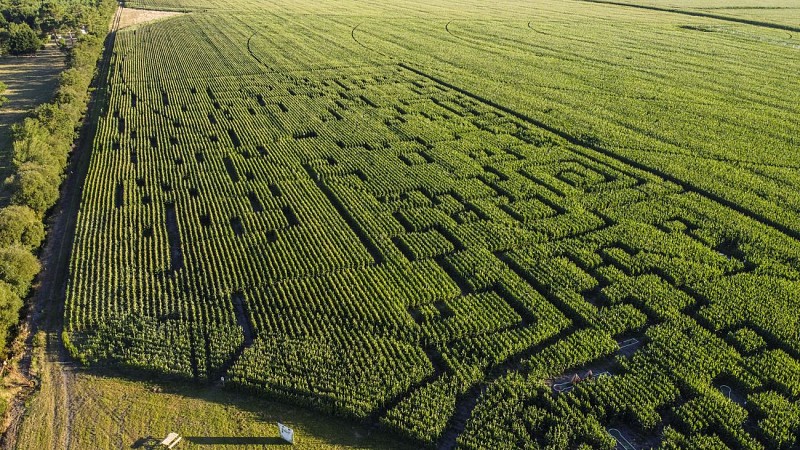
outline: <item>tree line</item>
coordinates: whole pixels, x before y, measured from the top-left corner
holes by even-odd
[[[103,22],[104,18],[103,9],[104,0],[91,0],[87,1],[71,0],[0,0],[0,54],[21,55],[28,55],[35,54],[48,39],[48,36],[71,32],[77,34],[88,33],[95,31],[102,32],[104,28]],[[66,47],[66,42],[62,38],[58,41],[62,47]]]
[[[13,147],[2,151],[12,151],[14,173],[5,180],[4,197],[10,199],[9,204],[0,209],[0,345],[5,346],[20,318],[20,312],[33,280],[41,268],[36,255],[45,237],[44,217],[57,200],[63,173],[89,99],[89,86],[103,49],[103,42],[109,21],[116,5],[113,0],[99,0],[91,3],[83,3],[77,10],[87,7],[93,8],[91,14],[83,14],[80,20],[86,20],[87,28],[95,30],[79,37],[75,46],[68,50],[67,67],[60,76],[59,86],[53,100],[36,108],[31,115],[12,127]],[[18,1],[11,5],[3,4],[2,17],[16,19],[30,27],[29,20],[41,30],[46,21],[41,21],[41,15],[26,15],[23,11],[40,11],[21,7],[32,2]],[[64,15],[58,23],[67,23]]]

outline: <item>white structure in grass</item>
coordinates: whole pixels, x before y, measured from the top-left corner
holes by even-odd
[[[278,428],[281,438],[290,443],[290,444],[294,444],[294,430],[279,422],[277,424]]]
[[[165,438],[165,439],[161,441],[159,445],[168,449],[172,449],[177,446],[182,439],[183,438],[174,432],[170,432]]]

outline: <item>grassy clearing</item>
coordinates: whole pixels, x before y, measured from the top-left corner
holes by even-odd
[[[62,369],[50,362],[42,373],[41,389],[31,400],[18,439],[16,450],[38,450],[48,448],[61,448],[65,441],[73,449],[142,448],[173,430],[185,437],[181,449],[250,449],[283,448],[275,423],[280,421],[294,428],[299,447],[313,449],[362,448],[402,449],[411,447],[397,439],[348,422],[304,409],[224,390],[218,387],[190,385],[175,382],[155,383],[66,370],[61,375],[53,373]]]
[[[10,56],[0,57],[0,80],[8,86],[6,93],[9,101],[0,108],[0,151],[0,179],[4,179],[12,168],[10,158],[11,126],[20,120],[31,110],[38,105],[50,100],[58,84],[58,75],[65,66],[65,56],[55,45],[48,45],[46,49],[31,57],[16,57]]]

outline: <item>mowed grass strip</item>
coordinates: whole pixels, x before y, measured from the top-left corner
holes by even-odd
[[[286,444],[279,437],[276,422],[281,421],[294,429],[299,448],[320,449],[359,448],[403,449],[410,448],[399,439],[324,414],[261,399],[216,387],[167,383],[161,384],[127,380],[122,378],[74,372],[69,383],[72,409],[67,413],[71,417],[68,428],[58,410],[64,392],[50,379],[44,380],[41,391],[31,402],[17,444],[17,450],[57,448],[66,436],[72,449],[146,448],[171,432],[178,432],[183,438],[182,449],[234,449],[238,450],[284,448]]]

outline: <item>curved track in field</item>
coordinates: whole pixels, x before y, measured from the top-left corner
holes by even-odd
[[[363,21],[352,28],[351,33],[351,37],[353,41],[354,41],[363,48],[369,51],[373,52],[390,59],[391,60],[396,59],[392,56],[380,51],[370,47],[360,41],[356,37],[356,31],[363,23]]]
[[[746,19],[703,12],[644,5],[602,0],[577,0],[585,2],[612,6],[632,8],[669,13],[677,14],[695,17],[700,17],[761,27],[776,29],[793,32],[800,32],[800,28],[794,26],[756,20]]]
[[[270,70],[272,70],[269,66],[258,57],[252,49],[251,44],[252,39],[259,34],[258,32],[254,32],[248,39],[246,44],[247,50],[250,56],[254,59],[261,65],[265,67]]]

